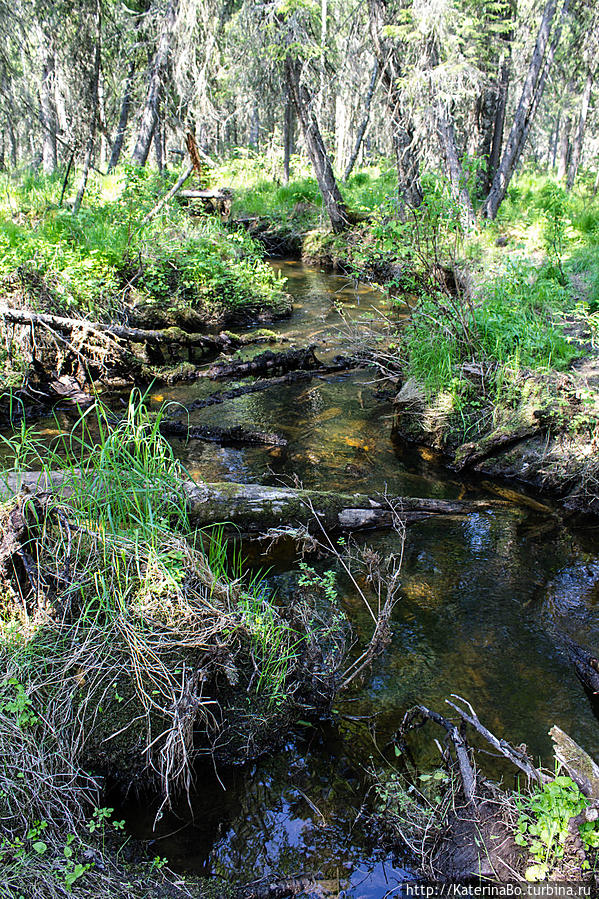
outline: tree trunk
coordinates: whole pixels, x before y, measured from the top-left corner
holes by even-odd
[[[567,173],[570,156],[570,135],[572,124],[572,120],[571,116],[567,116],[562,127],[559,143],[558,165],[557,172],[557,176],[559,180],[563,180]]]
[[[165,13],[161,32],[151,68],[149,73],[148,88],[141,118],[137,140],[132,156],[132,163],[142,166],[146,164],[156,123],[160,95],[168,62],[172,33],[178,12],[179,0],[169,0]]]
[[[398,196],[401,201],[411,207],[419,207],[423,197],[420,181],[420,161],[415,148],[416,143],[413,124],[410,117],[404,114],[401,93],[399,87],[402,75],[400,49],[395,47],[388,38],[384,38],[385,18],[385,8],[383,0],[369,0],[369,15],[370,31],[373,43],[373,49],[381,71],[381,78],[385,88],[386,100],[391,120],[394,150],[398,175]]]
[[[348,227],[347,210],[335,178],[329,156],[325,147],[313,107],[313,101],[306,86],[301,84],[301,66],[299,61],[293,59],[288,53],[285,60],[286,82],[302,131],[323,199],[323,203],[330,220],[333,231],[339,233]]]
[[[73,208],[74,215],[79,212],[85,191],[89,172],[92,165],[95,139],[98,121],[99,89],[101,62],[101,1],[97,0],[94,56],[91,85],[91,102],[90,127],[80,184]]]
[[[510,52],[505,55],[501,63],[500,69],[498,102],[496,106],[492,145],[489,158],[488,173],[488,186],[485,193],[488,193],[499,166],[501,158],[501,154],[503,143],[505,120],[509,87],[511,64],[511,45]]]
[[[328,12],[328,0],[321,0],[321,11],[320,22],[321,26],[320,37],[320,78],[318,95],[317,100],[317,114],[320,120],[322,120],[322,115],[325,91],[326,69],[327,26]]]
[[[559,138],[561,119],[561,110],[559,110],[556,119],[555,127],[552,139],[550,167],[552,171],[555,171],[557,159],[558,142]]]
[[[161,122],[159,116],[157,116],[153,137],[153,144],[157,168],[160,173],[162,173],[164,169],[163,146],[163,131]]]
[[[120,156],[126,132],[128,121],[132,94],[135,69],[135,58],[132,54],[124,84],[120,110],[120,114],[117,129],[112,147],[110,159],[108,165],[108,172],[112,171],[118,163]]]
[[[344,181],[348,180],[356,163],[360,150],[370,119],[371,104],[377,84],[379,69],[378,60],[375,58],[373,69],[369,86],[365,101],[364,114],[356,136],[354,147],[344,174]]]
[[[500,101],[500,89],[498,84],[494,84],[485,88],[478,99],[476,110],[476,129],[478,133],[478,140],[475,153],[477,158],[481,163],[481,167],[476,171],[475,186],[476,195],[480,200],[488,194],[492,182],[491,167],[490,162],[498,108]]]
[[[14,169],[17,165],[18,158],[17,149],[17,140],[13,126],[10,118],[7,123],[7,131],[9,139],[11,163]]]
[[[557,7],[557,0],[547,0],[539,28],[535,46],[512,126],[501,161],[483,208],[483,213],[487,218],[494,219],[507,191],[513,173],[520,159],[526,138],[544,89],[548,67],[544,67],[545,55]],[[561,16],[562,20],[568,8],[569,0],[564,0]],[[559,32],[555,33],[559,41]],[[554,47],[558,43],[554,40]]]
[[[99,163],[100,168],[104,170],[106,165],[108,153],[108,146],[111,142],[109,136],[106,120],[105,103],[104,80],[102,69],[100,71],[98,85],[98,108],[97,127],[100,133],[100,140]]]
[[[48,40],[47,35],[43,34],[44,45],[42,63],[42,73],[40,89],[40,118],[43,132],[42,139],[42,162],[44,174],[52,174],[57,168],[57,120],[54,95],[55,77],[55,54],[52,42]]]
[[[445,160],[446,172],[450,182],[452,198],[459,205],[461,226],[466,230],[472,229],[475,224],[475,217],[462,166],[459,158],[455,140],[455,135],[453,123],[446,109],[445,105],[442,101],[437,104],[436,115],[437,130],[442,151]]]
[[[283,180],[285,184],[288,184],[290,176],[290,160],[293,152],[294,112],[293,102],[288,89],[285,94],[284,122],[283,133],[283,149],[284,153],[283,164]]]
[[[568,171],[567,186],[570,190],[573,187],[582,155],[582,149],[586,124],[594,78],[594,71],[589,70],[587,76],[581,102],[581,106],[576,130],[572,144],[570,161]]]
[[[253,106],[251,122],[250,128],[249,143],[251,149],[252,149],[258,154],[260,145],[260,116],[258,104],[256,99]]]

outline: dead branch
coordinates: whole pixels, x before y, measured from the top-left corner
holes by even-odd
[[[482,725],[471,704],[460,696],[452,694],[455,699],[467,706],[468,712],[458,706],[449,700],[445,702],[456,711],[464,721],[472,727],[490,744],[530,778],[542,784],[549,782],[552,778],[533,766],[525,752],[515,748],[505,741],[494,736],[487,728]]]

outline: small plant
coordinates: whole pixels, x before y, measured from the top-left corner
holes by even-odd
[[[564,249],[566,227],[565,218],[568,196],[566,191],[561,185],[548,181],[541,191],[540,202],[544,217],[544,238],[546,250],[551,260],[558,270],[562,284],[566,282],[562,261]]]
[[[521,813],[518,822],[515,840],[517,844],[528,849],[533,862],[526,870],[525,876],[528,881],[543,881],[564,856],[564,851],[569,835],[569,820],[579,814],[588,806],[589,801],[581,792],[573,780],[567,776],[559,776],[536,790],[529,796],[517,799],[517,805]],[[580,826],[580,836],[585,849],[599,849],[599,830],[594,822],[588,822]],[[589,868],[589,863],[585,860],[583,867]]]
[[[327,601],[331,603],[335,603],[337,598],[336,577],[335,571],[331,569],[325,571],[320,575],[311,567],[300,561],[299,566],[301,573],[298,579],[299,586],[308,588],[322,593]]]
[[[5,683],[12,695],[8,696],[0,696],[0,712],[13,716],[19,728],[23,729],[30,728],[38,722],[38,718],[33,709],[33,703],[26,693],[22,683],[12,676]]]

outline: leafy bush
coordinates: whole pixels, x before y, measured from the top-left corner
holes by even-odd
[[[520,812],[515,840],[520,845],[527,848],[534,863],[528,867],[525,876],[528,881],[543,881],[564,856],[564,849],[569,837],[569,820],[580,814],[589,804],[589,800],[584,796],[571,778],[567,776],[558,776],[552,781],[535,790],[530,796],[518,798],[516,802]],[[595,822],[586,822],[579,827],[580,838],[586,850],[599,848],[599,830]],[[582,864],[587,870],[590,866],[588,860]]]

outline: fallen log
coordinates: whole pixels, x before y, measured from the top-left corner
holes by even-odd
[[[406,525],[431,518],[454,517],[513,508],[509,503],[498,500],[481,501],[449,500],[411,497],[373,497],[360,493],[346,494],[261,485],[224,482],[208,484],[185,481],[180,485],[191,523],[198,528],[220,523],[229,524],[246,533],[263,533],[284,523],[294,526],[303,526],[313,532],[392,528],[399,521]],[[34,492],[56,492],[59,497],[67,501],[72,490],[73,476],[70,472],[5,472],[0,485],[8,495],[17,493],[24,488]],[[101,471],[89,475],[90,489],[103,490],[103,477]]]
[[[569,657],[575,668],[577,676],[590,695],[596,699],[599,695],[599,659],[596,654],[589,651],[578,644],[570,638],[560,633],[559,637],[565,646]]]
[[[0,306],[0,315],[4,320],[19,324],[32,324],[69,333],[76,329],[88,330],[90,334],[105,335],[132,343],[148,343],[158,345],[176,345],[188,348],[198,348],[212,352],[217,352],[227,348],[235,348],[243,345],[243,340],[236,341],[232,334],[209,335],[197,333],[189,333],[175,327],[159,330],[136,328],[113,323],[91,322],[85,319],[75,319],[44,313],[37,313],[29,310]]]
[[[338,356],[341,361],[335,364],[316,369],[291,371],[281,376],[258,380],[249,384],[244,384],[228,390],[216,392],[197,400],[185,406],[187,411],[200,409],[219,404],[231,399],[279,386],[288,386],[296,383],[355,369],[360,365],[360,361]]]
[[[599,799],[599,767],[591,757],[567,734],[555,725],[550,729],[549,734],[554,745],[554,754],[557,761],[563,766],[585,796],[595,800]]]
[[[301,369],[290,371],[283,375],[269,377],[223,391],[216,392],[185,406],[187,410],[203,408],[248,394],[258,392],[278,386],[286,386],[296,383],[355,369],[363,365],[362,361],[348,357],[338,356],[333,360],[332,364],[307,370]],[[155,374],[154,380],[159,383],[163,381],[171,385],[180,381],[194,381],[199,373],[199,377],[204,377],[201,369],[194,371],[184,370],[180,373],[170,374],[165,377],[158,369]]]
[[[457,471],[462,471],[467,468],[472,468],[488,459],[488,458],[537,435],[542,429],[539,424],[534,425],[525,425],[519,428],[496,431],[478,441],[465,443],[456,451],[454,467]]]
[[[191,163],[173,186],[155,206],[146,214],[142,220],[142,224],[145,224],[153,218],[169,201],[178,192],[194,170],[194,165]]]
[[[315,344],[305,348],[294,348],[286,351],[276,352],[269,350],[259,354],[250,360],[228,363],[219,363],[204,371],[198,372],[198,378],[208,378],[212,380],[231,379],[236,379],[254,376],[263,376],[273,373],[280,375],[297,370],[309,370],[323,367],[322,363],[315,356]]]
[[[247,429],[240,425],[225,428],[200,425],[187,425],[181,422],[167,421],[160,421],[160,432],[165,436],[189,440],[200,440],[205,442],[216,443],[222,446],[273,446],[284,447],[288,445],[288,441],[276,434]]]

